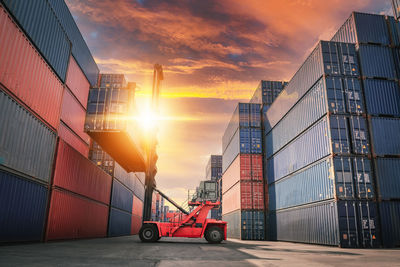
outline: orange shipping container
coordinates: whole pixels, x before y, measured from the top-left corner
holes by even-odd
[[[80,68],[76,62],[72,55],[70,57],[69,64],[67,72],[66,83],[67,86],[72,92],[82,105],[85,109],[87,107],[87,103],[90,86],[89,82],[88,81]]]
[[[78,136],[62,122],[61,122],[59,126],[58,134],[61,139],[62,139],[70,145],[76,150],[81,153],[84,157],[88,158],[89,150],[89,146]]]

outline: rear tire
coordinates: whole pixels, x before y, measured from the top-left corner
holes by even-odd
[[[224,234],[223,230],[219,227],[215,226],[211,226],[213,227],[208,228],[205,234],[205,238],[208,242],[213,244],[220,243],[222,242],[224,238]]]
[[[158,239],[159,241],[159,234],[156,225],[152,224],[144,224],[141,228],[139,232],[139,238],[140,238],[142,242],[156,242]]]

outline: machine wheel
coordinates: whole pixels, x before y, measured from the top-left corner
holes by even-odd
[[[142,226],[139,232],[139,238],[140,238],[142,242],[155,242],[158,240],[159,240],[158,230],[156,226],[152,224],[146,224]]]
[[[221,228],[216,226],[215,226],[208,228],[205,234],[205,239],[210,243],[221,243],[224,238],[224,234]]]

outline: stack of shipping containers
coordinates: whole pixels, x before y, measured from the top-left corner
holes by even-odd
[[[222,149],[223,153],[222,158],[222,219],[228,222],[228,235],[233,238],[238,238],[252,240],[264,240],[264,190],[262,158],[261,114],[260,112],[261,104],[239,103],[236,108],[225,132],[222,141]]]
[[[393,17],[359,13],[354,12],[333,37],[333,41],[347,42],[355,44],[360,66],[362,90],[364,94],[366,112],[368,116],[367,124],[371,141],[372,168],[374,177],[376,192],[375,196],[377,200],[382,228],[382,241],[384,246],[400,246],[400,231],[398,227],[400,215],[400,181],[398,177],[400,170],[400,140],[399,136],[400,126],[400,89],[399,85],[400,71],[400,31],[399,24]],[[395,11],[399,10],[397,5]]]
[[[108,229],[108,236],[117,236],[133,234],[137,234],[141,226],[142,219],[144,192],[144,173],[129,173],[116,162],[111,156],[104,152],[96,142],[92,141],[89,156],[90,160],[107,173],[112,176],[112,186],[110,202]],[[108,119],[126,114],[129,104],[129,99],[133,98],[134,92],[126,83],[124,75],[120,74],[100,74],[99,78],[98,85],[90,90],[88,104],[88,116],[86,122],[86,128],[96,128],[118,129],[121,127],[118,119]]]
[[[211,155],[206,167],[206,180],[216,181],[217,183],[217,195],[218,201],[222,202],[222,155]],[[210,211],[210,218],[217,219],[221,220],[222,216],[222,205],[220,205],[218,209],[214,209]]]

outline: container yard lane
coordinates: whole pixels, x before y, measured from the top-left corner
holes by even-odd
[[[392,266],[400,266],[400,249],[344,249],[333,247],[283,242],[253,241],[243,241],[236,239],[231,239],[219,245],[209,245],[205,239],[163,238],[157,243],[141,243],[137,235],[131,236],[73,241],[65,241],[12,245],[6,245],[0,246],[0,266],[132,266],[262,266]]]

